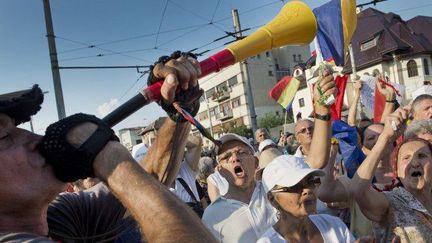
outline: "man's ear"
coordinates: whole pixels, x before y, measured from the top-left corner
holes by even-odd
[[[259,159],[255,156],[254,155],[255,163],[255,169],[258,169],[259,165]]]

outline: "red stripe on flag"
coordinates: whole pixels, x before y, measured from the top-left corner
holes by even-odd
[[[285,89],[288,85],[290,81],[293,78],[290,76],[285,76],[270,90],[268,95],[276,101],[278,101],[279,98]]]
[[[335,79],[335,83],[337,88],[338,88],[338,92],[336,97],[335,102],[331,107],[331,113],[332,121],[336,119],[341,119],[342,109],[346,84],[348,79],[348,75],[344,75],[344,76],[337,75]]]
[[[374,123],[380,123],[381,121],[381,117],[384,110],[386,99],[385,95],[381,94],[378,89],[377,85],[375,83],[375,88],[374,92],[375,96],[374,103]]]

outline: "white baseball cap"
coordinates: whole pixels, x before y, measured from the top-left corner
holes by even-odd
[[[306,164],[302,158],[299,158],[292,155],[282,155],[277,157],[265,167],[262,177],[262,183],[266,193],[273,189],[276,185],[286,187],[290,187],[295,185],[301,181],[305,177],[312,173],[318,176],[324,176],[325,172],[319,169],[312,169]]]
[[[239,141],[249,146],[249,147],[253,152],[254,153],[256,152],[255,149],[250,143],[247,138],[244,137],[233,133],[228,133],[222,136],[218,139],[221,143],[221,145],[215,147],[215,152],[217,156],[219,154],[219,150],[222,145],[230,141],[235,141],[233,140]]]
[[[266,139],[264,140],[260,143],[259,144],[258,151],[261,153],[264,148],[270,145],[276,145],[273,140],[269,139]]]

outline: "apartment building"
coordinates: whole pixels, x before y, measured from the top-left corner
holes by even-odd
[[[200,87],[204,89],[205,94],[201,99],[200,110],[196,117],[204,127],[210,130],[211,126],[214,137],[218,138],[227,131],[230,126],[244,124],[251,129],[252,119],[249,106],[253,105],[258,121],[265,113],[271,113],[283,115],[283,108],[268,96],[269,91],[284,75],[291,75],[294,66],[305,61],[310,55],[310,49],[308,45],[306,46],[286,46],[262,53],[248,59],[243,63],[238,63],[209,76],[199,79]],[[253,104],[248,103],[248,90],[246,81],[250,83],[252,91]]]
[[[130,128],[125,128],[121,129],[118,131],[118,135],[120,139],[120,143],[125,146],[128,150],[131,150],[133,146],[142,142],[141,136],[139,135],[144,128],[145,127],[134,127]]]

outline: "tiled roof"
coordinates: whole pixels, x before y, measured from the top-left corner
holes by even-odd
[[[401,57],[405,57],[422,53],[432,53],[432,17],[427,17],[419,16],[407,21],[402,20],[399,15],[392,13],[384,13],[372,8],[368,8],[358,14],[358,19],[357,28],[352,39],[352,45],[357,69],[362,69],[387,60],[392,60],[393,53]],[[345,70],[352,70],[349,56],[346,60]],[[362,45],[364,50],[360,50]],[[367,49],[363,47],[369,46]]]

